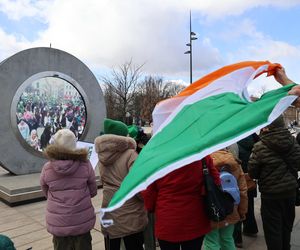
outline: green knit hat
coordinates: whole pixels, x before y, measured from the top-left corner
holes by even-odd
[[[104,134],[112,134],[122,136],[127,136],[128,134],[128,130],[127,126],[123,122],[110,119],[105,119],[104,122]]]
[[[139,129],[138,128],[136,125],[129,125],[128,128],[129,136],[134,139],[137,139]]]

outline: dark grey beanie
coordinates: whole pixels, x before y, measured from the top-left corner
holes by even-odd
[[[280,116],[276,119],[269,125],[267,126],[269,129],[280,128],[284,128],[285,126],[285,124],[283,116],[282,115]]]

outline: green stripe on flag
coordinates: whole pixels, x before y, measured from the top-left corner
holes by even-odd
[[[156,134],[144,148],[126,177],[123,181],[119,190],[115,194],[110,202],[109,207],[114,206],[127,196],[132,190],[145,181],[158,171],[163,169],[172,163],[210,148],[219,144],[233,139],[252,130],[268,121],[268,117],[281,98],[285,97],[294,84],[293,84],[271,91],[265,94],[257,102],[249,102],[240,98],[237,94],[231,93],[225,93],[209,97],[184,107],[169,124]]]

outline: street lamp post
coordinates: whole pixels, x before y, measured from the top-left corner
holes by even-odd
[[[197,39],[196,35],[193,31],[192,33],[191,17],[191,10],[190,13],[190,30],[189,34],[190,38],[190,42],[185,45],[191,48],[183,54],[190,54],[190,84],[192,84],[192,57],[192,41]]]

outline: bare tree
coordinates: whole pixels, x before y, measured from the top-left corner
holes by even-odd
[[[155,106],[158,102],[176,95],[185,88],[185,86],[169,81],[163,81],[163,77],[159,77],[147,76],[140,86],[139,91],[137,98],[141,102],[140,105],[135,104],[140,107],[140,119],[145,120],[152,121],[152,113]]]
[[[132,114],[133,110],[133,102],[141,76],[141,70],[144,65],[138,65],[140,66],[133,65],[132,60],[128,61],[130,62],[126,62],[117,69],[113,69],[110,77],[102,77],[101,79],[106,86],[105,93],[107,102],[109,100],[106,104],[109,111],[107,117],[116,118],[125,122],[127,113]],[[110,111],[115,112],[110,114]],[[111,100],[115,99],[114,102]]]
[[[107,116],[110,118],[120,120],[127,123],[131,123],[127,117],[129,113],[131,118],[135,117],[137,120],[150,121],[152,120],[152,111],[157,103],[162,100],[177,95],[185,86],[169,81],[163,81],[163,77],[149,76],[141,79],[141,69],[144,65],[137,66],[133,65],[132,61],[129,61],[120,66],[117,70],[113,68],[110,77],[102,77],[101,79],[104,84],[104,94],[107,110]]]
[[[120,120],[121,118],[118,113],[118,106],[117,99],[118,99],[115,93],[110,85],[105,85],[104,88],[104,97],[106,105],[107,114],[107,118],[108,117],[112,119]]]

